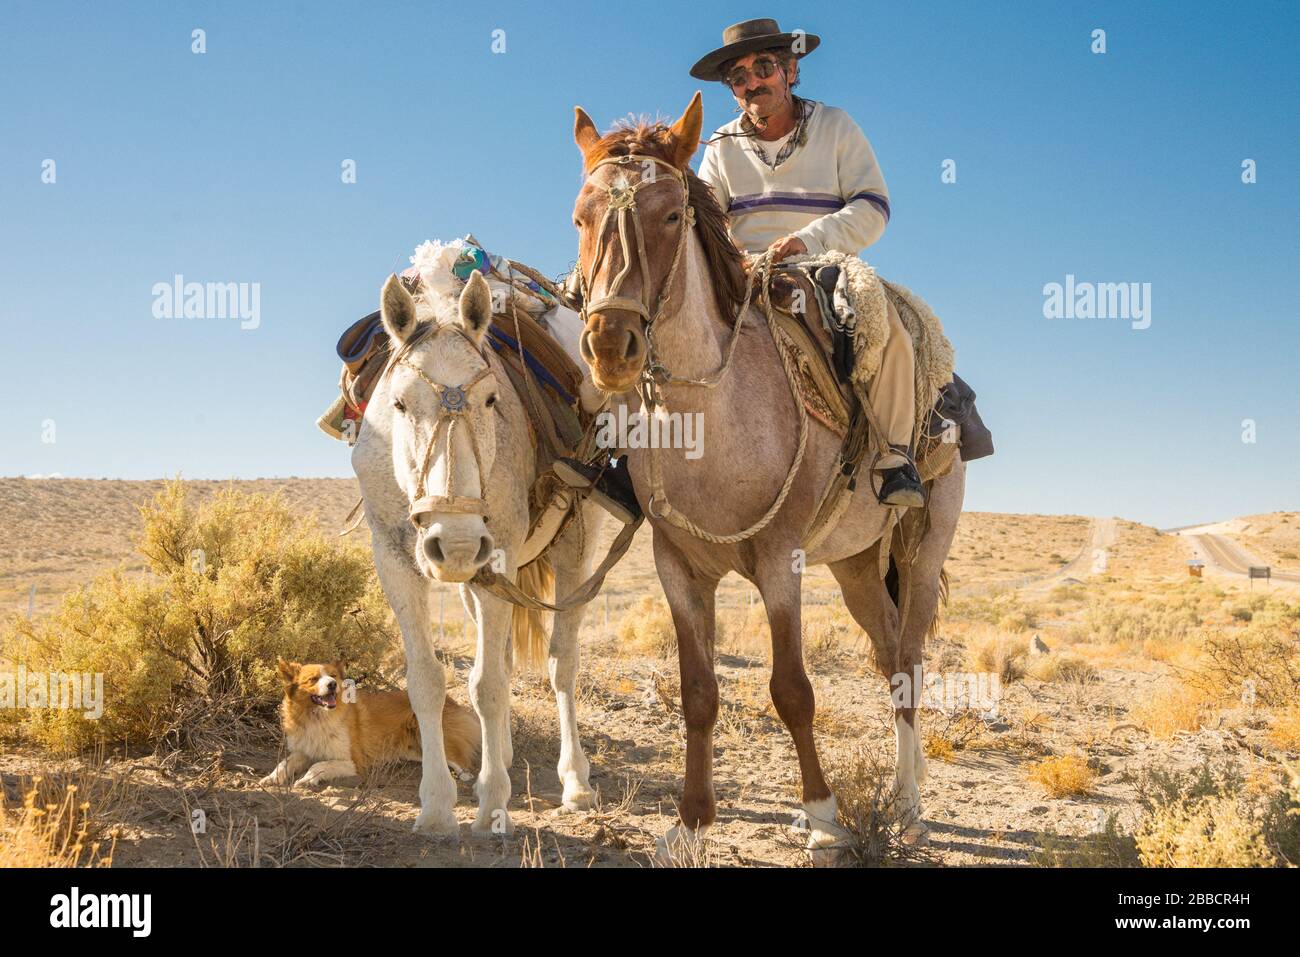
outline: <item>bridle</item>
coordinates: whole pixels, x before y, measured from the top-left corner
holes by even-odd
[[[419,468],[415,500],[410,506],[409,519],[420,530],[426,527],[425,519],[435,513],[482,514],[485,524],[488,520],[485,496],[489,478],[483,469],[481,451],[473,429],[469,433],[470,445],[479,476],[479,497],[472,497],[454,494],[452,487],[455,473],[455,429],[463,420],[468,407],[468,392],[486,377],[496,378],[490,363],[462,385],[449,385],[436,382],[415,364],[401,357],[394,364],[413,370],[439,397],[433,432],[424,451]],[[445,425],[447,436],[447,466],[444,494],[428,495],[427,484],[431,462],[438,438]],[[455,327],[449,327],[464,337],[486,361],[481,350],[466,333]]]
[[[643,154],[627,154],[602,160],[591,167],[588,178],[603,166],[654,163],[668,170],[683,189],[682,219],[684,226],[680,231],[673,258],[658,297],[651,309],[649,264],[639,212],[636,203],[636,192],[656,181],[653,177],[625,186],[603,184],[610,200],[600,222],[592,268],[593,276],[599,265],[605,249],[605,236],[610,216],[616,214],[624,266],[615,277],[607,295],[589,303],[588,281],[580,256],[575,264],[579,295],[579,311],[584,327],[588,326],[590,313],[610,308],[635,312],[644,319],[648,354],[640,378],[640,390],[648,405],[661,403],[660,390],[664,385],[681,385],[711,388],[717,386],[731,365],[748,312],[755,283],[747,281],[744,297],[733,319],[731,335],[722,364],[713,372],[699,379],[675,376],[660,361],[654,338],[654,325],[663,316],[690,232],[696,223],[694,207],[690,205],[689,183],[686,174],[664,159]],[[628,225],[630,219],[636,245],[637,257],[642,277],[642,295],[640,300],[619,295],[622,284],[632,267],[631,247]],[[765,297],[771,269],[770,253],[760,257],[754,268]]]
[[[646,369],[658,369],[654,354],[652,331],[655,323],[664,313],[690,232],[695,223],[694,208],[690,205],[689,184],[685,173],[661,158],[642,154],[627,154],[607,158],[595,164],[588,173],[588,179],[603,166],[612,165],[623,167],[638,163],[645,169],[655,169],[645,165],[650,162],[668,171],[681,187],[683,192],[682,223],[672,261],[658,296],[651,306],[651,281],[641,218],[636,202],[636,194],[643,188],[658,181],[653,174],[629,185],[602,184],[610,198],[597,230],[597,241],[591,267],[593,276],[599,267],[605,251],[605,239],[610,218],[616,216],[623,264],[604,297],[590,302],[587,278],[580,256],[575,266],[579,282],[580,314],[585,327],[591,313],[609,309],[632,311],[645,320],[650,350]],[[620,290],[633,265],[632,246],[633,237],[642,279],[641,298],[635,299],[620,295]]]
[[[656,157],[636,153],[603,159],[590,169],[588,178],[603,166],[651,162],[668,169],[683,188],[683,222],[673,259],[656,302],[651,309],[649,265],[635,193],[656,180],[643,178],[631,185],[602,184],[610,199],[601,221],[591,270],[599,267],[610,217],[616,213],[623,263],[606,296],[591,303],[580,255],[574,269],[578,272],[581,314],[585,328],[589,322],[589,313],[611,308],[635,312],[645,320],[648,355],[639,377],[641,399],[650,411],[664,404],[664,386],[673,385],[716,388],[733,364],[755,284],[750,277],[746,277],[744,298],[737,312],[723,361],[716,370],[698,379],[675,376],[659,361],[654,341],[654,326],[663,314],[695,217],[689,202],[689,184],[684,172]],[[741,531],[727,535],[712,533],[702,528],[668,502],[657,447],[648,451],[650,488],[647,510],[652,517],[674,525],[700,539],[720,544],[734,544],[749,539],[768,525],[780,510],[792,488],[807,447],[808,413],[800,397],[798,362],[777,332],[769,290],[773,258],[770,250],[760,257],[754,267],[759,278],[766,321],[778,352],[799,418],[798,442],[792,464],[774,501],[758,520]],[[632,225],[642,277],[642,295],[640,301],[617,294],[632,267],[628,222]]]

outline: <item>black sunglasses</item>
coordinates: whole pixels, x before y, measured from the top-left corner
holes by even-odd
[[[728,72],[723,79],[732,88],[746,84],[751,73],[759,79],[765,79],[773,75],[780,64],[774,58],[764,57],[755,60],[750,68],[740,67]]]

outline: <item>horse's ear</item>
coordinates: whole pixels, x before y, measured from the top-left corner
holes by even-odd
[[[491,321],[492,307],[492,296],[487,282],[479,271],[474,271],[459,298],[459,313],[461,324],[476,344],[480,344]]]
[[[381,320],[386,331],[397,342],[405,342],[416,328],[416,306],[413,298],[404,286],[398,276],[394,274],[386,281],[381,293]]]
[[[670,128],[673,142],[674,153],[673,162],[678,169],[685,169],[699,146],[703,120],[702,95],[700,91],[696,91],[685,112]]]
[[[578,105],[575,109],[575,118],[574,135],[575,141],[580,150],[585,157],[601,138],[599,131],[587,113]]]

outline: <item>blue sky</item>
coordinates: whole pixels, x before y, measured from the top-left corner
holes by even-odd
[[[374,308],[383,279],[421,240],[475,233],[488,248],[555,274],[568,269],[576,246],[569,213],[580,180],[571,109],[580,102],[602,127],[630,112],[676,116],[699,86],[686,72],[732,22],[765,14],[824,38],[805,63],[800,93],[848,109],[872,141],[890,187],[894,217],[883,239],[865,254],[881,273],[920,292],[942,317],[999,451],[969,469],[970,509],[1115,515],[1167,526],[1300,506],[1300,418],[1289,406],[1300,358],[1299,42],[1297,3],[680,3],[344,3],[80,4],[6,2],[0,13],[0,276],[8,439],[0,448],[0,474],[143,478],[180,473],[193,478],[350,475],[347,450],[313,426],[338,381],[333,342],[347,323]],[[1122,320],[1044,319],[1043,287],[1070,274],[1080,281],[1151,283],[1152,326],[1139,332]],[[235,320],[154,319],[152,287],[178,273],[192,281],[260,283],[261,325],[247,331]],[[704,84],[707,127],[730,120],[734,104],[719,84]],[[1107,53],[1090,52],[1093,29],[1106,30]],[[207,53],[191,53],[193,29],[206,30]],[[1257,161],[1257,183],[1240,182],[1245,158]],[[341,183],[343,160],[356,160],[357,183]],[[956,161],[957,183],[941,183],[941,163]],[[1242,419],[1256,421],[1257,442],[1242,443]],[[44,160],[56,161],[56,183],[41,182]],[[505,30],[506,53],[491,52],[495,29]]]

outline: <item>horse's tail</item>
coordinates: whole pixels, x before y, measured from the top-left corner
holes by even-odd
[[[939,583],[939,600],[936,604],[934,613],[927,629],[926,636],[927,642],[935,638],[938,632],[943,608],[948,604],[950,589],[950,583],[945,567],[940,570]]]
[[[548,657],[549,649],[549,633],[540,610],[526,608],[516,605],[512,613],[513,652],[516,660],[528,668],[540,669]],[[553,603],[555,580],[554,568],[549,558],[544,555],[518,570],[518,587],[530,597]]]

